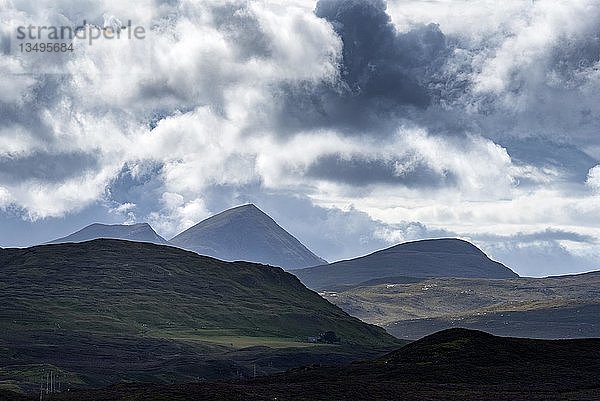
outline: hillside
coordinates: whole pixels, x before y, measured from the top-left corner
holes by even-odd
[[[385,327],[389,332],[401,338],[416,339],[446,328],[461,327],[483,330],[499,335],[541,338],[569,338],[600,337],[600,272],[577,275],[543,278],[523,278],[502,280],[443,278],[417,279],[392,278],[364,283],[341,291],[329,291],[321,294],[352,315],[365,321]]]
[[[173,245],[205,255],[228,261],[241,260],[267,264],[281,267],[287,270],[319,265],[327,262],[310,251],[294,237],[277,224],[274,220],[252,204],[248,204],[230,209],[209,218],[186,230],[170,240]]]
[[[155,401],[162,400],[181,401],[193,399],[216,400],[384,400],[400,399],[408,401],[437,400],[478,400],[498,401],[521,400],[536,401],[575,400],[598,400],[600,385],[597,379],[600,374],[600,339],[551,341],[496,337],[483,332],[460,329],[453,329],[440,332],[408,345],[380,358],[340,367],[313,366],[247,381],[194,384],[190,383],[172,386],[122,385],[95,391],[59,395],[56,400],[114,401],[119,400],[142,401]]]
[[[362,257],[294,271],[294,273],[307,287],[318,290],[335,289],[379,278],[404,276],[412,278],[437,277],[490,278],[496,279],[518,277],[516,273],[500,263],[491,260],[478,248],[466,241],[455,239],[434,239],[403,243]]]
[[[142,223],[129,225],[110,225],[94,223],[68,236],[51,241],[47,244],[73,243],[89,241],[102,238],[107,239],[118,239],[159,244],[169,244],[166,240],[156,233],[150,225],[146,223]]]
[[[145,243],[114,240],[96,240],[91,242],[40,246],[26,249],[0,249],[0,319],[2,323],[0,340],[0,381],[26,386],[43,370],[54,369],[69,378],[69,382],[82,385],[105,385],[123,380],[176,381],[192,377],[233,377],[247,371],[256,358],[271,358],[266,372],[323,359],[348,360],[361,354],[360,347],[387,347],[398,343],[381,328],[360,322],[304,287],[297,278],[279,268],[243,262],[228,263],[175,248]],[[340,344],[331,346],[306,344],[306,338],[330,330],[342,339]],[[269,346],[282,350],[275,355],[267,348],[259,348],[249,354],[232,352],[249,346]],[[344,347],[357,348],[355,356]],[[284,351],[296,347],[302,350]]]

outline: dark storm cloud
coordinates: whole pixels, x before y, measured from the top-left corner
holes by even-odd
[[[124,165],[119,173],[111,182],[108,187],[111,201],[118,205],[130,203],[135,205],[135,213],[144,216],[149,215],[152,211],[161,210],[160,199],[163,191],[162,187],[163,183],[160,177],[163,167],[162,163],[158,163],[153,161],[142,161],[135,163],[128,163]]]
[[[22,128],[37,139],[42,140],[47,144],[51,142],[53,130],[44,119],[42,115],[45,109],[53,107],[59,101],[62,87],[65,82],[65,77],[57,74],[52,75],[41,75],[35,82],[31,89],[31,94],[22,98],[23,102],[16,102],[10,103],[0,102],[0,126],[16,128]],[[23,77],[17,75],[12,79],[20,79]]]
[[[210,105],[213,111],[222,115],[227,107],[227,101],[223,96],[230,84],[238,80],[243,80],[243,76],[227,75],[220,67],[220,63],[225,63],[233,61],[237,63],[246,63],[253,59],[268,59],[272,57],[272,52],[270,40],[263,31],[257,17],[249,7],[249,2],[240,1],[223,4],[211,4],[206,10],[212,20],[212,27],[222,35],[222,39],[227,42],[232,60],[214,60],[213,68],[205,70],[203,74],[199,77],[201,81],[194,84],[203,89],[198,93],[194,87],[186,85],[180,85],[169,76],[157,78],[161,74],[156,74],[152,79],[141,83],[139,89],[139,97],[144,103],[161,106],[161,110],[155,114],[164,114],[163,118],[168,115],[178,112],[188,111],[200,105]],[[177,19],[170,16],[163,29],[175,33],[177,29]],[[189,57],[198,59],[198,64],[201,64],[201,57],[192,53]]]
[[[41,152],[37,152],[26,156],[0,156],[0,182],[13,184],[28,180],[36,180],[55,183],[74,177],[83,175],[87,171],[97,168],[99,164],[97,158],[93,155],[79,152],[69,153],[59,153],[53,154]]]
[[[421,188],[445,186],[455,184],[457,179],[451,172],[446,171],[442,174],[435,171],[422,162],[412,162],[408,160],[374,159],[367,159],[359,155],[348,158],[337,155],[327,155],[319,158],[308,167],[306,174],[311,177],[349,184],[355,186],[364,186],[382,184],[399,184],[408,187],[417,187]]]
[[[436,25],[419,26],[406,33],[398,33],[386,11],[386,3],[381,1],[320,0],[315,11],[316,15],[329,21],[343,42],[343,62],[341,67],[342,79],[352,94],[369,98],[386,99],[396,105],[413,105],[419,107],[426,107],[430,101],[427,91],[419,82],[426,71],[436,58],[442,55],[446,49],[446,38]]]
[[[552,50],[550,55],[551,63],[551,69],[560,74],[565,83],[572,84],[576,83],[577,77],[583,70],[590,68],[597,68],[596,65],[600,60],[600,31],[597,27],[585,35],[577,38],[573,38],[565,37],[558,41]]]
[[[212,15],[216,29],[224,33],[231,42],[236,44],[235,49],[240,59],[245,61],[252,58],[268,58],[272,55],[272,51],[269,41],[265,36],[256,17],[248,9],[248,3],[231,3],[229,4],[219,5],[212,9]]]
[[[599,163],[593,158],[572,144],[568,143],[557,143],[544,138],[526,138],[520,139],[516,138],[505,142],[500,140],[500,144],[505,147],[512,158],[514,162],[527,164],[543,168],[556,168],[561,172],[564,180],[573,181],[577,183],[584,182],[590,169]]]
[[[289,130],[324,127],[341,129],[347,132],[369,132],[384,135],[397,127],[397,119],[408,116],[412,110],[425,109],[432,103],[428,85],[432,71],[441,67],[449,50],[445,36],[435,24],[414,26],[410,31],[403,33],[397,31],[386,11],[385,1],[331,0],[320,0],[315,11],[317,16],[329,21],[343,45],[339,68],[339,79],[334,83],[311,84],[306,83],[283,85],[279,90],[277,99],[281,104],[280,125]]]

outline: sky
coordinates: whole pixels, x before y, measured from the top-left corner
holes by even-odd
[[[600,269],[600,3],[596,1],[326,0],[143,0],[128,2],[113,0],[0,0],[0,247],[28,246],[66,235],[93,222],[116,223],[148,222],[167,239],[211,215],[239,204],[254,203],[316,253],[330,261],[353,257],[409,240],[444,237],[465,238],[521,275],[542,276]],[[20,53],[15,35],[18,26],[83,26],[84,22],[93,26],[118,28],[128,23],[145,29],[144,39],[98,40],[91,44],[75,37],[75,52],[48,54]]]

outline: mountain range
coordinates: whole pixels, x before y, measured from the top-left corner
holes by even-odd
[[[297,270],[293,273],[308,287],[316,290],[335,289],[354,285],[371,280],[398,276],[411,278],[440,277],[484,278],[492,279],[514,278],[519,276],[505,266],[488,258],[484,253],[471,243],[457,239],[447,238],[408,242],[375,252],[365,256],[324,265]]]
[[[71,243],[83,242],[101,238],[110,239],[118,239],[159,244],[169,244],[169,242],[155,232],[153,228],[147,223],[143,223],[127,225],[110,225],[94,223],[74,233],[62,238],[56,239],[47,243],[48,244]]]
[[[88,241],[101,238],[126,240],[159,244],[170,245],[227,261],[246,261],[266,264],[281,267],[287,270],[319,265],[327,262],[313,253],[297,239],[280,226],[270,217],[251,203],[230,209],[204,220],[167,241],[156,233],[148,223],[128,225],[108,225],[95,223],[67,236],[48,242],[51,244]]]
[[[155,232],[149,224],[117,225],[93,224],[65,237],[53,240],[49,244],[89,241],[102,238],[115,239],[170,245],[227,261],[247,261],[277,266],[293,271],[309,288],[320,290],[355,285],[361,282],[388,277],[430,277],[503,278],[518,277],[515,273],[500,263],[491,260],[480,250],[468,242],[456,239],[442,239],[415,241],[401,244],[361,257],[329,264],[311,251],[270,217],[253,204],[247,204],[227,210],[202,221],[167,241]]]
[[[506,266],[490,259],[474,245],[462,240],[450,238],[407,242],[357,258],[326,264],[254,205],[243,205],[210,217],[168,241],[157,235],[147,223],[125,226],[92,225],[56,242],[77,242],[100,237],[150,242],[184,248],[225,260],[248,260],[270,265],[284,266],[288,270],[305,265],[320,264],[316,266],[292,270],[301,282],[351,315],[369,323],[379,325],[398,338],[417,339],[439,330],[454,327],[465,327],[487,331],[500,335],[540,338],[577,338],[600,335],[600,293],[596,290],[598,275],[594,273],[545,279],[521,278]]]
[[[501,263],[492,260],[470,242],[451,238],[407,242],[358,258],[326,264],[254,205],[243,205],[207,219],[166,242],[147,224],[116,226],[94,224],[51,244],[23,249],[0,249],[0,258],[0,400],[16,399],[1,389],[35,392],[49,371],[74,390],[131,382],[154,382],[155,399],[187,399],[191,391],[212,391],[218,399],[231,399],[230,394],[248,394],[247,399],[261,399],[265,387],[273,390],[266,398],[355,399],[359,393],[383,400],[402,394],[407,399],[427,399],[428,394],[447,394],[449,399],[479,399],[484,394],[504,400],[528,390],[518,371],[523,366],[535,366],[549,383],[564,379],[564,386],[540,387],[539,400],[553,399],[554,391],[570,391],[582,400],[595,389],[583,386],[588,371],[568,369],[568,357],[580,359],[591,373],[599,370],[591,341],[547,342],[497,338],[485,333],[454,329],[431,335],[434,331],[461,326],[504,335],[554,338],[600,336],[599,273],[541,279],[522,278]],[[93,393],[64,393],[54,399],[111,399],[114,386],[98,398]],[[127,399],[154,399],[134,384],[121,387]],[[429,336],[383,357],[385,353],[424,336]],[[320,265],[286,272],[278,264],[290,269],[315,263]],[[316,364],[339,365],[335,368],[299,367]],[[181,388],[188,392],[179,398],[170,397]],[[269,376],[245,383],[240,380],[256,376]],[[257,260],[261,264],[244,261],[230,262],[237,259]],[[360,359],[368,362],[341,366]],[[197,386],[189,383],[220,381]],[[511,385],[503,388],[502,375]],[[198,254],[213,254],[223,260]],[[453,376],[458,369],[464,377]],[[168,383],[188,383],[165,387]]]

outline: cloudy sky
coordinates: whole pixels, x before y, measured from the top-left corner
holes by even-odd
[[[596,1],[539,1],[263,0],[145,0],[126,2],[114,0],[0,0],[1,37],[0,74],[0,246],[27,246],[60,237],[93,222],[117,223],[148,222],[167,239],[215,212],[252,201],[323,258],[330,260],[353,257],[406,240],[452,236],[471,240],[492,256],[524,275],[544,275],[600,269],[600,3]],[[90,46],[77,41],[74,53],[53,55],[20,53],[14,38],[17,26],[80,26],[84,22],[105,27],[128,21],[147,30],[144,40],[99,40]]]

